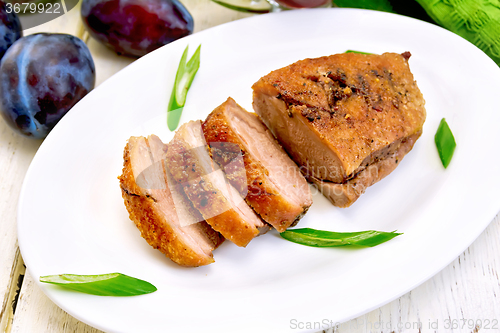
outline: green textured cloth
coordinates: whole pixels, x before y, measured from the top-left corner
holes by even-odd
[[[366,9],[370,9],[389,12],[394,12],[389,0],[333,0],[333,5],[339,7],[359,8]]]
[[[461,36],[474,44],[487,54],[500,66],[500,0],[416,0],[436,22],[449,30]]]

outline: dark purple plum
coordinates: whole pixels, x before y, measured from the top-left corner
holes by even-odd
[[[63,116],[82,98],[93,89],[95,82],[95,66],[91,55],[85,43],[76,37],[65,34],[52,34],[42,33],[27,36],[18,40],[8,49],[0,63],[0,113],[10,126],[25,136],[36,138],[44,138]]]
[[[192,33],[193,29],[193,18],[184,6],[176,0],[83,0],[81,10],[82,19],[91,36],[103,43],[118,53],[136,57],[142,56],[166,44]]]
[[[22,37],[22,30],[20,21],[17,15],[12,8],[9,10],[4,2],[0,0],[0,59],[1,59],[9,47],[17,40]]]

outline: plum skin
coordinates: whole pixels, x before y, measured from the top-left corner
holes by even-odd
[[[8,14],[7,9],[5,2],[0,1],[0,59],[1,59],[9,47],[17,40],[22,37],[22,29],[20,21],[17,15],[13,10]]]
[[[166,44],[192,33],[194,24],[192,16],[182,4],[176,0],[83,0],[81,10],[82,21],[91,36],[118,53],[134,57],[140,57]]]
[[[84,42],[76,37],[65,34],[54,34],[40,33],[21,38],[9,48],[0,63],[0,113],[10,126],[24,136],[35,138],[44,138],[63,116],[82,98],[95,87],[95,67],[91,54]]]

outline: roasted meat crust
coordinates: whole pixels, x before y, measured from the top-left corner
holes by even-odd
[[[249,222],[228,200],[221,190],[215,186],[208,176],[209,175],[200,162],[196,149],[206,149],[209,155],[208,146],[192,149],[182,138],[183,126],[177,132],[175,137],[169,144],[166,162],[169,169],[174,179],[182,185],[186,194],[196,209],[198,209],[207,222],[214,229],[219,232],[227,239],[239,246],[245,247],[254,237],[268,230],[268,227],[258,218],[259,225],[255,225]],[[182,125],[185,126],[192,126],[192,122]]]
[[[253,85],[255,110],[294,160],[303,167],[309,177],[339,183],[344,183],[365,168],[379,160],[385,155],[395,154],[404,139],[421,132],[426,115],[423,96],[418,88],[408,65],[409,53],[400,54],[388,53],[381,55],[372,55],[348,53],[312,59],[306,59],[270,73]]]
[[[206,141],[210,146],[212,158],[225,172],[228,179],[237,190],[244,196],[246,201],[262,219],[270,224],[280,232],[284,231],[299,220],[312,203],[311,195],[305,179],[300,176],[300,170],[289,158],[258,118],[256,114],[247,112],[232,99],[228,97],[228,100],[214,110],[207,118],[203,124],[203,130]],[[291,187],[299,187],[304,192],[303,196],[305,199],[299,202],[290,199],[287,193],[276,186],[273,182],[283,182],[283,179],[271,179],[272,175],[256,156],[249,151],[248,145],[260,143],[249,137],[237,132],[231,119],[234,114],[239,117],[241,122],[248,122],[254,136],[259,136],[261,140],[267,140],[271,143],[266,147],[258,147],[261,151],[265,149],[271,163],[281,163],[282,177],[287,175],[298,176],[291,179],[285,179],[291,183],[282,184],[288,191],[295,190]],[[218,142],[231,143],[235,145],[224,145],[219,149]],[[237,159],[242,156],[243,166]],[[295,180],[300,184],[295,184]]]
[[[122,175],[118,177],[124,201],[130,218],[141,232],[141,236],[154,248],[159,250],[173,261],[180,265],[193,267],[205,265],[214,262],[212,253],[207,254],[193,249],[187,244],[182,235],[179,235],[179,230],[172,226],[172,221],[168,221],[158,205],[155,198],[136,184],[131,163],[130,152],[130,146],[128,142],[123,152],[124,164]],[[213,249],[217,248],[224,240],[223,236],[216,232],[204,221],[186,228],[196,228],[200,232],[205,234]],[[163,191],[170,193],[168,187]],[[196,210],[191,213],[196,214]]]

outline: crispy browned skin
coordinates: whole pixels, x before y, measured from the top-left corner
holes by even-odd
[[[149,144],[151,140],[155,140],[157,145],[162,143],[157,137],[152,136],[147,139],[138,137],[131,137],[124,150],[124,162],[123,173],[119,177],[122,194],[130,218],[136,225],[140,231],[142,236],[151,246],[165,254],[173,261],[180,265],[187,266],[202,266],[214,262],[211,251],[218,247],[224,240],[222,236],[216,232],[198,215],[193,218],[202,222],[184,226],[179,225],[178,217],[172,195],[167,183],[163,161],[157,160],[158,164],[151,163],[152,165],[148,171],[141,173],[146,178],[141,180],[152,183],[159,183],[151,178],[163,179],[165,186],[158,185],[152,186],[157,188],[143,188],[136,183],[137,176],[134,175],[132,163],[133,159],[151,158],[152,154]],[[182,204],[186,204],[186,209],[193,215],[200,214],[189,205],[189,201],[180,199]],[[146,156],[130,156],[142,152],[135,149],[138,145],[142,145],[142,149]],[[160,153],[166,154],[166,145],[165,150]],[[146,161],[145,165],[150,164]]]
[[[207,118],[203,125],[206,142],[210,145],[213,160],[219,164],[224,170],[228,179],[233,185],[244,196],[246,201],[263,219],[274,227],[280,232],[284,231],[301,217],[313,202],[308,184],[298,168],[285,153],[265,126],[261,123],[256,114],[247,112],[232,99],[228,97],[228,100],[214,110]],[[213,144],[222,142],[235,145],[223,145]],[[238,163],[241,159],[243,163]]]
[[[418,88],[408,65],[409,52],[403,54],[387,53],[380,55],[369,55],[352,53],[335,55],[313,59],[306,59],[270,73],[253,85],[254,95],[253,105],[256,112],[277,138],[285,149],[311,180],[330,182],[345,185],[356,177],[360,179],[364,177],[363,170],[388,158],[384,170],[393,170],[396,166],[395,160],[390,156],[401,155],[400,151],[409,152],[416,140],[421,134],[426,115],[423,96]],[[348,206],[363,192],[359,192],[348,199],[332,199],[332,195],[327,195],[333,203],[342,206]],[[383,178],[370,176],[364,188]],[[327,188],[331,190],[333,185],[328,184]],[[348,184],[341,188],[349,188]],[[319,188],[325,188],[324,183]]]
[[[409,53],[402,54],[386,53],[382,55],[370,55],[347,53],[312,59],[303,60],[281,69],[272,72],[253,85],[254,93],[254,108],[259,115],[291,156],[300,165],[306,167],[308,174],[318,179],[341,183],[345,181],[386,154],[394,154],[403,139],[421,132],[426,116],[423,97],[416,84],[408,65]]]
[[[166,163],[174,179],[182,185],[187,196],[209,224],[226,238],[239,246],[245,246],[260,233],[264,232],[269,229],[241,198],[236,190],[226,182],[222,173],[216,173],[201,128],[201,122],[197,121],[184,124],[178,129],[174,138],[169,144]]]

